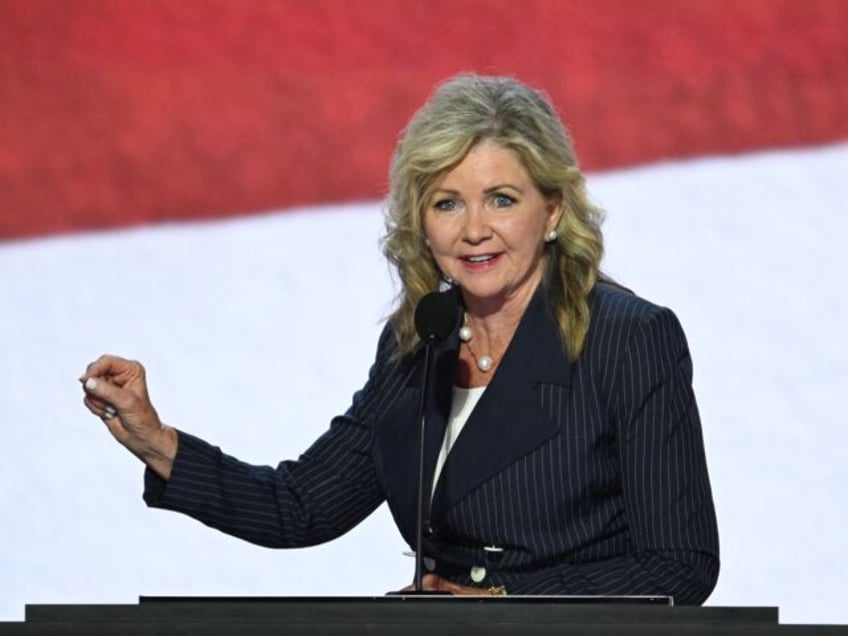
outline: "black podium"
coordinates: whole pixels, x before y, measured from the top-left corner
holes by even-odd
[[[248,636],[269,634],[346,636],[355,634],[403,636],[476,635],[627,635],[704,634],[729,635],[782,634],[848,635],[848,626],[779,625],[777,607],[674,607],[666,597],[448,597],[390,596],[372,597],[143,597],[135,605],[26,605],[25,621],[0,623],[1,635],[115,634],[146,636],[203,634]]]

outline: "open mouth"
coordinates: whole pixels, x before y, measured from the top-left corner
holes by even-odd
[[[500,254],[483,254],[481,255],[465,256],[460,258],[467,266],[473,269],[482,269],[494,264],[500,256]]]

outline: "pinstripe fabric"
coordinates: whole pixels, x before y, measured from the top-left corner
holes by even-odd
[[[691,361],[683,332],[674,314],[615,287],[599,285],[590,296],[591,324],[584,351],[574,364],[565,357],[541,290],[535,296],[493,378],[450,453],[435,488],[425,552],[436,561],[436,572],[469,586],[471,565],[486,567],[484,586],[504,584],[512,594],[671,594],[678,603],[700,603],[710,594],[718,575],[718,538],[697,409],[691,386]],[[417,424],[415,416],[420,388],[420,353],[391,362],[391,335],[385,330],[367,384],[354,397],[353,404],[298,461],[282,462],[276,469],[246,465],[181,431],[178,455],[168,484],[147,471],[145,500],[151,505],[185,512],[214,527],[262,545],[290,548],[329,540],[356,525],[385,499],[406,542],[414,543]],[[437,366],[449,372],[459,343],[455,333],[438,354]],[[428,414],[435,426],[443,425],[447,414],[443,401]],[[449,390],[453,374],[442,372],[439,391]]]

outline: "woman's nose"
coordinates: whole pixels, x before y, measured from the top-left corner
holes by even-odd
[[[463,230],[463,238],[468,242],[477,244],[491,237],[491,228],[489,227],[485,213],[481,206],[469,206],[465,215],[465,224]]]

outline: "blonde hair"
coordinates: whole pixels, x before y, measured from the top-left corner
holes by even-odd
[[[389,316],[401,356],[409,352],[419,343],[413,322],[415,307],[423,296],[439,288],[441,275],[425,241],[423,217],[434,188],[443,174],[461,161],[472,147],[483,140],[489,140],[514,151],[542,194],[562,200],[563,212],[557,228],[558,238],[547,245],[544,283],[550,306],[559,326],[564,349],[571,358],[579,356],[589,325],[588,295],[598,279],[603,247],[601,228],[602,212],[588,201],[584,178],[578,167],[571,139],[550,103],[543,94],[512,78],[462,74],[440,85],[403,131],[392,158],[390,169],[390,188],[385,207],[386,232],[383,239],[383,253],[396,270],[402,287],[396,310]]]

